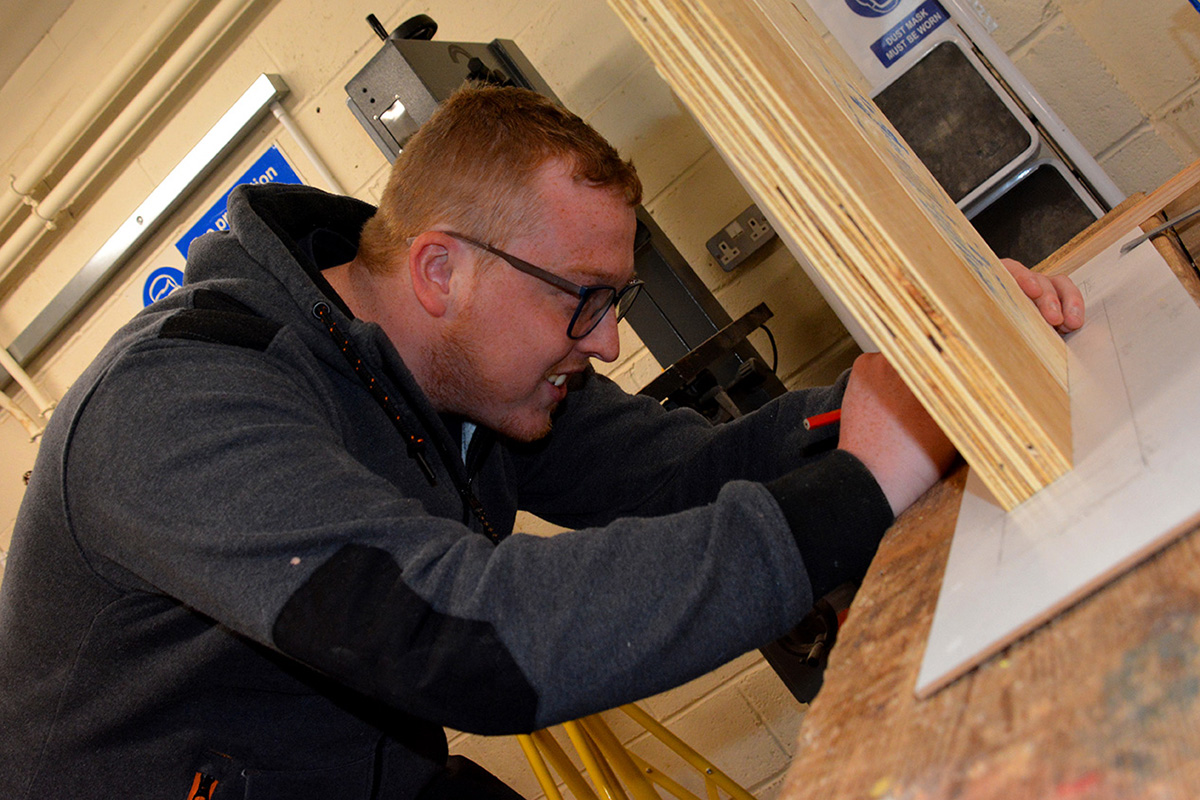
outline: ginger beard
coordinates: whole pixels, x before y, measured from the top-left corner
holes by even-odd
[[[530,442],[545,437],[552,429],[552,414],[560,402],[559,398],[546,396],[547,373],[537,374],[530,370],[529,379],[518,384],[497,375],[492,360],[484,352],[487,333],[481,322],[484,316],[473,302],[462,311],[438,342],[430,346],[426,362],[433,377],[430,398],[437,409],[458,414],[501,435],[523,442]]]
[[[458,414],[500,434],[519,441],[533,441],[550,433],[553,412],[566,396],[568,378],[587,369],[592,358],[611,363],[618,358],[620,347],[615,314],[611,309],[593,330],[581,339],[569,339],[567,330],[580,298],[504,264],[498,256],[478,253],[463,243],[449,245],[464,273],[453,282],[452,302],[433,341],[424,348],[427,393],[438,410]],[[556,269],[557,274],[581,285],[625,286],[633,276],[633,242],[636,229],[635,213],[621,194],[576,180],[568,164],[552,161],[543,166],[535,183],[537,198],[530,212],[538,219],[505,244],[515,256]]]

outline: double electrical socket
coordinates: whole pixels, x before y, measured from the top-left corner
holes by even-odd
[[[774,230],[756,205],[751,205],[709,240],[706,245],[709,252],[725,271],[731,271],[742,263],[751,255],[762,247],[776,235]]]

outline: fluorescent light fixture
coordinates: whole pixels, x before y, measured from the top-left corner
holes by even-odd
[[[254,127],[270,108],[270,104],[285,96],[290,89],[278,75],[261,74],[234,104],[137,208],[27,327],[8,347],[10,354],[22,365],[28,363],[68,324],[89,299],[101,289],[238,142]],[[8,374],[0,369],[0,381],[7,382],[2,376]]]

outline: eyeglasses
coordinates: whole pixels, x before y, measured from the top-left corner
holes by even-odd
[[[617,321],[623,319],[640,293],[644,282],[635,278],[620,289],[610,286],[581,286],[523,260],[484,243],[451,231],[441,231],[446,235],[486,251],[502,259],[517,270],[537,278],[580,299],[568,326],[567,334],[569,338],[576,340],[584,338],[597,327],[609,309],[615,307]]]

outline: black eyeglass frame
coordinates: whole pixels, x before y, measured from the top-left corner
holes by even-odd
[[[575,340],[583,339],[597,327],[611,308],[615,308],[617,322],[623,319],[639,294],[644,282],[635,278],[620,289],[606,285],[582,286],[487,244],[453,231],[437,231],[483,250],[502,259],[515,269],[539,279],[580,299],[568,325],[567,332],[568,338]],[[584,317],[590,299],[602,293],[606,293],[608,298],[602,306],[593,309]],[[587,328],[576,332],[576,326],[582,322]]]

